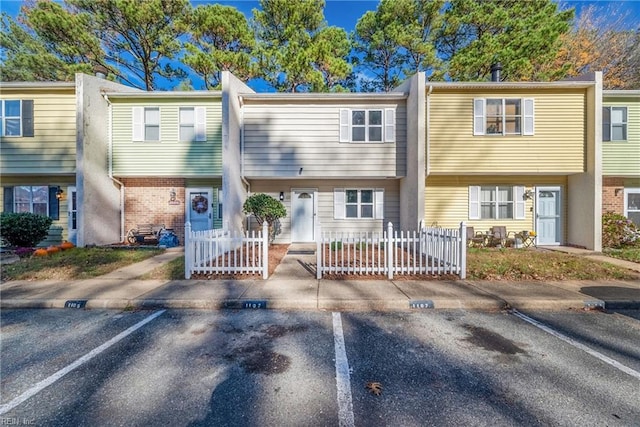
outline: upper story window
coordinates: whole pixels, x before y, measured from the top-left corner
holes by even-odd
[[[179,141],[206,141],[206,107],[181,107],[179,110]]]
[[[334,191],[334,219],[383,219],[384,215],[384,189],[348,189],[336,188]]]
[[[34,136],[33,125],[33,100],[0,100],[0,136],[5,137],[30,137]]]
[[[367,143],[372,143],[395,142],[395,109],[390,108],[388,109],[340,109],[340,142]]]
[[[474,135],[534,135],[534,100],[530,98],[475,98],[474,103]]]
[[[603,130],[602,137],[603,141],[627,141],[627,107],[603,107],[603,116],[602,114]]]
[[[469,219],[525,219],[524,186],[469,186]]]
[[[160,111],[159,107],[133,107],[132,116],[133,114],[133,141],[160,141]]]

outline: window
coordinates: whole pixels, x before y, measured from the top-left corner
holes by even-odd
[[[218,205],[218,219],[222,219],[223,215],[223,191],[222,189],[218,189],[217,195],[218,201],[217,199]]]
[[[368,143],[395,142],[395,109],[340,109],[340,142]]]
[[[534,100],[529,98],[520,99],[518,98],[493,98],[489,99],[479,98],[474,100],[474,135],[534,135]]]
[[[383,219],[384,215],[384,189],[334,189],[334,219]]]
[[[7,137],[30,137],[34,136],[33,127],[33,100],[2,100],[0,103],[0,136]]]
[[[160,141],[160,109],[157,107],[133,107],[132,116],[133,114],[133,141]]]
[[[25,212],[48,216],[54,219],[59,219],[59,201],[56,196],[61,187],[56,186],[17,186],[13,187],[3,187],[4,201],[4,211],[20,213]]]
[[[524,187],[520,186],[469,186],[469,219],[525,219]]]
[[[627,141],[627,107],[603,107],[603,115],[602,119],[603,123],[603,130],[602,137],[603,141]]]
[[[636,226],[640,227],[640,188],[626,188],[624,191],[624,195],[625,199],[624,204],[624,215],[629,219],[634,222]]]
[[[205,107],[183,107],[179,109],[179,141],[206,141],[206,132],[205,128],[206,122],[206,111]]]

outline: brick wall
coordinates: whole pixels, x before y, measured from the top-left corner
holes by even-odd
[[[166,228],[172,228],[178,237],[181,245],[184,244],[185,202],[185,180],[181,178],[125,178],[121,179],[125,186],[125,199],[124,203],[125,213],[125,231],[143,223],[164,224]],[[171,193],[174,189],[176,193],[175,201],[170,201]]]
[[[623,214],[624,212],[624,182],[622,178],[608,177],[603,177],[603,212],[613,212]],[[614,194],[616,189],[619,189],[618,195]]]

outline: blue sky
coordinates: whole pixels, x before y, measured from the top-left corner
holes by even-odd
[[[559,0],[560,7],[564,9],[575,7],[578,16],[582,8],[594,5],[598,10],[600,15],[611,16],[612,20],[616,19],[615,15],[622,16],[627,16],[625,23],[629,28],[640,28],[640,0]],[[324,11],[326,22],[330,25],[342,27],[348,32],[353,30],[359,18],[368,10],[375,10],[380,0],[326,0],[326,6]],[[234,6],[249,18],[252,16],[252,9],[259,7],[259,2],[252,0],[190,0],[194,6],[210,3],[217,3]],[[0,0],[0,11],[6,12],[15,17],[18,13],[20,8],[25,2],[21,0]],[[197,77],[193,82],[196,86],[200,86]],[[264,88],[254,86],[255,90],[262,91]],[[161,89],[169,89],[168,86]]]

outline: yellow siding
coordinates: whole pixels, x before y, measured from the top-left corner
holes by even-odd
[[[603,102],[603,106],[620,106],[627,107],[627,141],[602,141],[603,159],[603,175],[607,176],[627,176],[632,177],[636,176],[640,177],[640,97],[630,97],[628,98],[617,98],[609,100],[605,98]]]
[[[187,177],[204,175],[211,176],[222,174],[222,108],[220,99],[209,99],[197,98],[192,100],[154,99],[145,100],[135,99],[113,100],[112,113],[113,167],[115,176],[180,176]],[[132,142],[132,107],[160,107],[160,142]],[[206,142],[189,142],[179,141],[179,107],[197,107],[206,105]]]
[[[586,139],[585,128],[585,91],[576,89],[523,91],[513,90],[506,91],[478,92],[436,89],[428,98],[430,121],[427,132],[428,142],[427,156],[429,173],[440,174],[478,173],[563,174],[584,172]],[[531,136],[473,136],[473,98],[533,98],[535,103],[535,134]]]
[[[447,228],[457,228],[463,220],[469,226],[473,226],[476,231],[488,231],[492,226],[499,225],[507,226],[508,231],[534,230],[535,226],[534,221],[535,219],[533,201],[527,199],[525,208],[526,218],[517,220],[469,220],[469,186],[478,185],[493,185],[524,186],[528,189],[533,189],[537,186],[543,186],[547,185],[560,186],[566,189],[567,182],[565,176],[534,176],[520,176],[449,176],[432,176],[427,178],[425,192],[425,225],[435,225]],[[563,210],[566,218],[566,201],[567,197],[563,197],[564,203]]]
[[[0,98],[7,100],[17,99],[28,100],[33,100],[34,137],[0,137],[0,149],[2,153],[0,157],[0,167],[3,175],[14,174],[75,174],[76,162],[76,106],[75,89],[71,87],[63,90],[59,89],[23,90],[8,88],[3,88]]]

